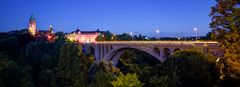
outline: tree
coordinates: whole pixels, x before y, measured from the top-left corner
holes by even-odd
[[[94,75],[92,80],[92,84],[90,84],[90,87],[111,87],[111,86],[110,82],[115,79],[115,78],[114,74],[110,72],[98,71],[97,71],[95,75]]]
[[[15,56],[16,58],[19,52],[19,44],[16,37],[8,37],[10,38],[1,39],[0,42],[0,49],[1,47],[0,52],[3,54],[10,55],[11,56],[15,58]]]
[[[225,51],[223,65],[224,63],[224,67],[223,69],[224,77],[221,79],[223,80],[227,80],[227,79],[231,80],[228,86],[231,85],[236,84],[235,87],[238,83],[238,86],[240,86],[240,44],[240,0],[216,0],[217,4],[210,9],[212,9],[210,15],[212,18],[212,23],[211,21],[210,26],[212,29],[212,38],[220,42],[222,49]]]
[[[111,41],[112,40],[112,36],[114,36],[109,32],[111,31],[107,31],[106,33],[105,40],[107,41]]]
[[[177,86],[190,87],[194,86],[195,87],[211,87],[215,85],[216,85],[218,74],[218,72],[215,67],[215,60],[209,55],[207,55],[199,51],[195,50],[185,50],[181,51],[178,51],[173,54],[173,56],[172,56],[163,63],[163,67],[162,70],[163,74],[162,76],[169,78],[167,81],[171,87]],[[174,84],[176,85],[171,85]]]
[[[73,43],[67,43],[61,47],[60,50],[60,55],[59,62],[57,67],[58,71],[58,77],[60,80],[60,85],[66,87],[64,86],[79,87],[84,87],[86,86],[85,81],[84,74],[82,70],[83,70],[83,67],[80,67],[83,65],[80,61],[81,58],[83,57],[82,50],[81,46],[78,45]]]
[[[128,35],[130,34],[124,33],[123,34],[117,35],[116,34],[116,39],[119,41],[127,41],[132,40],[132,36]]]
[[[89,69],[89,73],[88,78],[91,78],[89,79],[91,82],[92,83],[88,86],[93,87],[110,87],[113,86],[109,83],[115,79],[115,73],[119,72],[115,70],[117,70],[116,67],[113,66],[111,62],[109,63],[104,60],[103,59],[100,63],[96,63],[96,62],[92,65],[91,66]]]
[[[160,80],[154,80],[154,77],[158,77],[155,75],[160,72],[158,71],[162,70],[159,68],[161,68],[161,64],[157,64],[156,66],[146,66],[141,70],[140,79],[139,77],[140,81],[144,84],[144,87],[155,87],[153,86],[157,87],[159,87],[154,84],[157,84],[159,81]],[[157,81],[157,83],[155,82]]]
[[[104,34],[100,33],[99,33],[96,39],[96,41],[105,41]]]
[[[111,84],[115,87],[142,87],[142,83],[138,80],[138,75],[134,73],[135,74],[129,74],[129,73],[125,75],[121,73],[120,72],[116,80],[111,82]]]
[[[215,59],[208,55],[196,50],[184,50],[182,51],[178,51],[176,52],[162,64],[157,64],[156,66],[150,67],[146,67],[143,69],[142,78],[147,79],[145,80],[140,80],[144,82],[144,86],[147,87],[212,87],[216,85],[218,80],[219,72],[215,66]]]
[[[28,33],[22,33],[24,34],[20,34],[17,38],[20,46],[23,47],[24,47],[31,42],[34,42],[35,41],[35,37]]]
[[[9,56],[3,55],[0,53],[0,86],[3,87],[32,87],[34,86],[31,80],[31,74],[29,73],[31,70],[31,68],[27,66],[24,67],[22,66],[17,65],[14,61],[10,60]]]
[[[144,68],[143,76],[141,77],[145,78],[145,81],[143,80],[145,82],[144,85],[146,87],[181,87],[181,83],[179,77],[182,75],[178,73],[179,69],[178,71],[177,65],[173,64],[173,61],[169,62],[166,65],[166,63],[160,65],[160,64],[155,65],[157,66],[152,67],[148,67]]]
[[[37,83],[41,83],[37,86],[42,87],[56,87],[57,86],[56,81],[56,77],[54,71],[52,71],[48,69],[41,71],[38,76],[39,79],[38,80],[39,82]]]

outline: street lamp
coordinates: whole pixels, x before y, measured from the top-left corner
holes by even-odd
[[[156,30],[156,33],[158,34],[158,38],[160,41],[160,31],[158,30]]]
[[[195,26],[194,30],[196,33],[196,42],[197,40],[197,28]]]
[[[130,34],[133,42],[133,33],[131,31]]]

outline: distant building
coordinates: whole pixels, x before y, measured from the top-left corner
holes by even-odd
[[[29,20],[28,33],[29,33],[35,37],[39,39],[44,38],[45,38],[50,42],[54,41],[55,34],[53,30],[52,25],[49,26],[48,30],[37,30],[36,21],[35,17],[32,15],[31,16]]]
[[[98,29],[95,31],[80,31],[80,29],[77,29],[77,30],[70,33],[66,35],[66,37],[68,40],[77,42],[82,43],[96,43],[97,41],[96,40],[98,36],[103,36],[103,38],[106,33],[106,31],[99,31],[99,29]]]
[[[31,35],[35,36],[37,32],[36,25],[36,20],[34,16],[32,14],[29,20],[29,24],[28,31]]]
[[[66,38],[70,40],[71,41],[73,41],[81,43],[94,43],[97,41],[95,39],[97,38],[98,34],[97,32],[81,32],[78,28],[76,31],[72,32],[71,33],[66,35]]]
[[[99,29],[98,29],[95,31],[80,31],[78,28],[77,30],[65,35],[65,36],[68,40],[77,42],[82,43],[95,43],[98,36],[100,37],[99,40],[99,41],[103,41],[105,40],[108,35],[109,37],[110,32],[108,31],[99,31]],[[36,20],[34,16],[32,14],[29,20],[29,22],[28,33],[29,33],[37,39],[46,39],[50,42],[54,41],[55,35],[55,33],[54,33],[52,25],[51,24],[47,30],[38,30],[36,24]]]

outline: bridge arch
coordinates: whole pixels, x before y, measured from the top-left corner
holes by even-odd
[[[181,49],[180,48],[176,48],[175,47],[174,52],[181,51]]]
[[[123,53],[127,50],[138,50],[138,51],[146,53],[150,55],[161,62],[163,62],[163,61],[158,54],[153,51],[155,50],[151,50],[151,51],[148,49],[140,47],[136,47],[132,46],[131,47],[127,46],[129,47],[121,47],[110,51],[103,57],[108,61],[113,61],[115,66],[117,64],[118,60]]]
[[[100,59],[99,58],[99,54],[103,51],[101,50],[102,46],[98,46],[95,44],[85,44],[82,46],[87,45],[88,45],[88,50],[91,55],[94,55],[94,59],[95,61],[99,61]]]

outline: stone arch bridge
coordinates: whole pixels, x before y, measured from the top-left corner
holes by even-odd
[[[117,64],[118,59],[126,50],[131,49],[139,50],[149,54],[157,59],[162,62],[164,62],[166,59],[167,58],[176,51],[181,50],[195,48],[199,48],[203,51],[206,52],[211,53],[216,56],[219,55],[219,44],[218,42],[208,41],[107,41],[103,42],[91,43],[89,44],[95,57],[95,60],[99,61],[103,59],[107,60],[108,61],[113,61],[115,65],[116,64]]]

